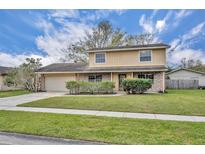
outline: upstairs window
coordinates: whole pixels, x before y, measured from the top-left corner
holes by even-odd
[[[150,50],[143,50],[145,51],[140,51],[140,62],[151,62],[152,58],[151,56],[152,56],[151,52],[153,51]]]
[[[96,53],[95,56],[95,62],[98,63],[105,63],[105,53]]]
[[[88,81],[91,82],[101,82],[102,80],[102,75],[89,75],[88,77]]]

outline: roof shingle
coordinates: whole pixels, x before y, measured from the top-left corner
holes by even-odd
[[[88,50],[88,52],[92,52],[105,51],[107,52],[115,50],[113,51],[127,50],[125,49],[130,50],[132,50],[144,48],[169,48],[170,46],[166,44],[162,43],[157,43],[155,44],[147,44],[143,45],[127,46],[112,47],[100,48],[95,48]]]
[[[0,75],[3,75],[8,73],[8,71],[9,71],[13,68],[9,67],[0,66]]]
[[[131,71],[145,71],[160,70],[166,70],[166,67],[162,66],[126,66],[120,67],[122,66],[110,67],[96,67],[98,68],[92,67],[88,67],[88,64],[84,63],[55,63],[41,68],[36,72],[83,72],[81,73],[86,72],[115,72],[126,71],[124,72]]]

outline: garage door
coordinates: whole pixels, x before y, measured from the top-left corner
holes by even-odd
[[[70,80],[74,80],[74,76],[73,75],[69,75],[67,76],[62,76],[64,77],[56,76],[58,77],[52,76],[46,76],[45,79],[45,90],[48,91],[68,91],[65,86],[67,85],[65,83]]]

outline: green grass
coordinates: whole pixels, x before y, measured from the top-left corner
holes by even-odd
[[[73,115],[58,114],[46,113],[22,112],[18,111],[0,111],[0,131],[13,132],[28,134],[48,136],[57,137],[95,141],[118,144],[205,144],[205,123],[183,122],[155,120],[135,119],[120,118],[102,117],[91,116]]]
[[[168,90],[168,93],[164,94],[149,94],[139,95],[117,96],[113,97],[79,96],[71,96],[55,97],[42,100],[35,101],[30,103],[20,105],[18,106],[35,107],[61,108],[78,109],[98,110],[115,111],[135,112],[152,113],[175,114],[188,115],[205,115],[205,90]]]
[[[0,91],[0,98],[14,96],[26,94],[30,93],[32,93],[26,90],[10,90],[8,91]]]

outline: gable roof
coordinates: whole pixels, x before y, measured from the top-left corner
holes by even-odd
[[[105,52],[114,51],[129,51],[133,50],[148,49],[160,49],[169,48],[170,46],[166,44],[162,43],[157,43],[155,44],[149,44],[143,45],[127,46],[112,47],[102,48],[94,48],[87,51],[88,52],[98,52],[107,51]]]
[[[167,69],[166,67],[162,66],[126,66],[106,67],[101,67],[93,68],[88,66],[88,64],[84,63],[55,63],[41,68],[36,72],[47,73],[76,73],[74,72],[83,73],[88,73],[105,72],[126,72],[137,71],[166,71]]]
[[[8,73],[8,70],[9,72],[12,68],[13,67],[8,67],[0,66],[0,75],[4,75]]]
[[[178,71],[184,70],[187,71],[196,73],[200,74],[205,75],[205,72],[198,71],[190,69],[184,68],[178,68],[180,69],[176,69],[165,74],[168,75],[174,73]]]

